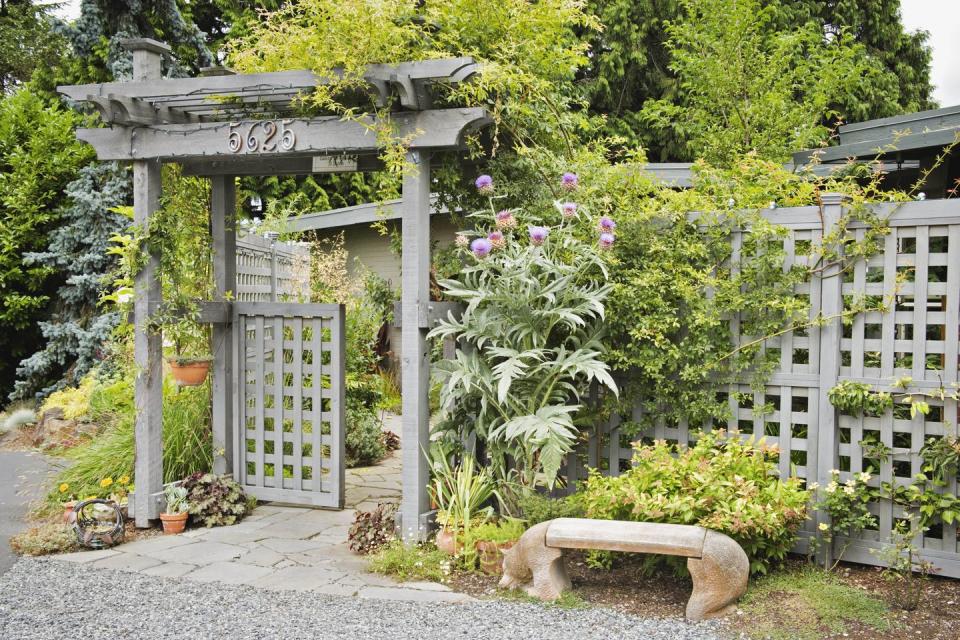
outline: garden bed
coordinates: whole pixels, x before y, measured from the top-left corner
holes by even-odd
[[[782,640],[815,640],[835,638],[901,640],[920,638],[927,640],[956,640],[960,623],[960,581],[943,578],[932,578],[924,584],[920,607],[914,611],[891,609],[884,604],[890,596],[891,587],[877,568],[846,564],[827,577],[797,559],[769,577],[752,580],[750,590],[735,614],[723,622],[733,637]],[[612,570],[592,569],[586,565],[584,553],[571,553],[568,557],[568,570],[574,585],[573,597],[562,599],[562,606],[599,606],[644,617],[682,617],[691,588],[690,581],[667,574],[643,575],[642,556],[627,557],[616,563]],[[489,576],[476,572],[453,572],[447,583],[451,588],[480,598],[515,597],[497,589],[498,576]]]

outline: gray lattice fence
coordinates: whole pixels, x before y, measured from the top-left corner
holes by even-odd
[[[911,390],[932,390],[958,382],[958,340],[960,336],[960,202],[942,200],[877,206],[876,213],[887,219],[891,228],[882,251],[841,274],[828,269],[797,288],[797,294],[808,297],[812,316],[831,317],[843,309],[844,301],[859,296],[884,296],[888,310],[861,314],[848,327],[837,321],[770,339],[764,347],[780,351],[780,365],[761,394],[744,385],[729,389],[746,395],[746,400],[736,400],[739,394],[729,393],[731,417],[727,427],[748,435],[763,436],[780,447],[780,473],[826,484],[831,469],[840,469],[842,481],[867,468],[879,469],[869,484],[878,487],[882,481],[905,487],[921,469],[920,449],[927,438],[957,434],[957,401],[931,402],[931,412],[910,417],[909,404],[899,404],[880,417],[844,415],[829,403],[826,393],[840,381],[855,380],[888,390],[896,378],[912,376]],[[640,422],[644,417],[638,401],[630,416],[614,415],[567,464],[568,480],[583,479],[586,465],[615,475],[630,467],[630,441],[619,432],[622,421]],[[790,261],[798,264],[810,259],[805,253],[823,237],[823,229],[840,221],[840,200],[827,198],[824,207],[789,208],[763,211],[765,217],[790,229],[784,246]],[[884,498],[870,505],[879,527],[863,532],[847,549],[843,558],[869,564],[881,564],[871,550],[884,546],[896,521],[905,515],[901,507]],[[956,525],[937,525],[918,541],[923,556],[934,563],[943,575],[960,577],[960,547]],[[693,431],[710,425],[668,424],[654,417],[653,426],[642,435],[678,442],[690,442]],[[880,442],[893,452],[890,456],[868,460],[861,441]],[[817,522],[809,521],[796,548],[801,552]],[[734,260],[738,259],[742,232],[733,235]],[[753,413],[753,406],[772,405],[773,413]],[[854,223],[851,232],[862,238],[866,227]],[[946,490],[957,493],[957,477]]]
[[[270,241],[256,235],[249,234],[237,240],[236,258],[237,262],[237,300],[245,302],[261,302],[280,301],[305,302],[309,300],[310,252],[307,246],[277,242],[272,247]]]

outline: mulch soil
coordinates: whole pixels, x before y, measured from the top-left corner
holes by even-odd
[[[678,578],[667,573],[645,576],[639,556],[621,558],[610,571],[587,567],[583,553],[570,553],[568,557],[568,572],[574,585],[574,593],[588,605],[605,607],[621,612],[646,617],[682,617],[692,587],[689,579]],[[960,580],[932,577],[924,583],[920,606],[912,612],[891,607],[889,614],[893,629],[881,633],[865,625],[854,622],[847,624],[844,632],[831,633],[829,629],[822,629],[823,639],[844,638],[862,640],[882,638],[886,640],[960,640]],[[845,584],[867,591],[885,602],[890,602],[894,596],[892,585],[882,577],[879,568],[856,565],[841,565],[835,572]],[[481,598],[496,597],[498,577],[478,573],[456,572],[447,583],[454,589]],[[740,609],[724,621],[724,626],[733,638],[753,638],[752,630],[761,627],[779,626],[780,620],[760,619],[757,614]],[[782,610],[785,617],[789,618],[790,596],[783,593],[784,598]],[[781,611],[779,607],[766,607],[766,613]],[[799,565],[802,561],[791,561]]]

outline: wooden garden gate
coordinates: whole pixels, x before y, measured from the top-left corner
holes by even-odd
[[[236,431],[233,474],[248,493],[263,500],[341,509],[344,502],[345,316],[343,304],[234,303]]]

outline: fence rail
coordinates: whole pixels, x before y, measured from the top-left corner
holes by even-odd
[[[913,377],[909,390],[950,389],[958,380],[958,343],[960,339],[960,202],[945,200],[876,206],[873,212],[886,219],[891,229],[878,253],[856,263],[851,270],[827,269],[797,287],[796,294],[808,298],[811,316],[833,317],[843,310],[845,296],[883,296],[888,302],[886,310],[858,314],[850,325],[843,325],[839,319],[767,340],[764,348],[780,350],[780,365],[760,393],[746,385],[734,385],[729,396],[731,418],[726,426],[747,435],[762,436],[780,448],[779,471],[783,477],[793,475],[825,486],[833,469],[840,469],[842,482],[864,469],[874,468],[873,488],[885,483],[905,488],[922,469],[920,450],[926,439],[957,435],[958,403],[952,399],[931,403],[931,412],[910,417],[909,404],[900,402],[880,417],[849,415],[835,409],[826,395],[837,383],[848,380],[868,383],[880,389],[890,389],[893,381],[903,376]],[[598,427],[579,453],[567,460],[568,481],[584,479],[587,466],[615,476],[630,467],[631,444],[619,431],[625,421],[640,422],[644,417],[639,398],[629,415],[615,415]],[[838,197],[825,199],[824,206],[767,210],[761,215],[789,230],[784,246],[788,266],[811,260],[797,248],[814,246],[840,222],[843,204]],[[867,564],[883,564],[873,552],[886,546],[896,522],[905,517],[903,507],[886,498],[870,503],[878,527],[862,532],[848,547],[843,558]],[[923,558],[933,563],[942,575],[960,577],[960,547],[957,524],[937,524],[916,541]],[[654,418],[654,427],[643,435],[683,443],[690,442],[693,432],[709,425],[669,424]],[[802,552],[822,517],[821,513],[803,529],[796,549]],[[861,442],[881,442],[891,454],[871,459]],[[737,259],[745,230],[733,233],[733,260]],[[852,224],[847,229],[862,239],[866,225]],[[956,476],[944,490],[957,494]],[[754,407],[773,406],[773,413],[754,412]]]

